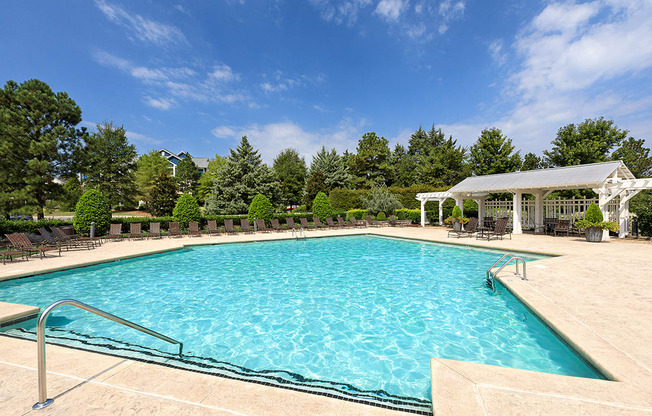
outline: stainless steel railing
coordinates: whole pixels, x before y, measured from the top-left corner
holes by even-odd
[[[495,276],[506,266],[513,260],[515,261],[516,271],[515,275],[520,275],[522,280],[527,280],[526,271],[526,263],[521,257],[515,256],[509,253],[507,253],[502,256],[488,269],[486,273],[486,277],[487,281],[491,281],[492,290],[495,292],[496,291],[495,284]],[[506,257],[509,257],[505,263],[503,263],[494,273],[492,270],[498,263]],[[523,266],[523,273],[522,276],[519,272],[519,260]]]
[[[53,303],[42,312],[38,320],[37,327],[38,380],[39,396],[39,401],[31,407],[36,410],[44,408],[53,403],[54,399],[47,399],[46,366],[46,353],[45,330],[45,324],[48,316],[55,308],[65,305],[71,305],[111,320],[160,339],[169,343],[179,345],[179,355],[182,355],[183,343],[152,330],[119,317],[73,299],[64,299]]]

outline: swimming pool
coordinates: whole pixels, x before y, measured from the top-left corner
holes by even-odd
[[[47,341],[242,379],[336,396],[418,412],[430,410],[430,358],[438,357],[591,378],[600,377],[502,286],[494,293],[484,285],[485,270],[501,255],[494,251],[371,236],[358,236],[204,246],[4,282],[0,282],[0,301],[44,307],[62,298],[76,299],[163,333],[184,343],[184,357],[175,357],[176,347],[72,307],[58,308],[48,320]],[[6,335],[34,338],[34,321],[5,328]],[[524,256],[528,262],[542,257]]]

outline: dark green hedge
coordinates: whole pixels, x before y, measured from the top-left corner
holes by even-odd
[[[363,189],[356,190],[340,189],[335,189],[330,191],[329,198],[333,209],[347,210],[364,208],[362,204],[361,197],[366,196],[369,190]],[[420,203],[416,198],[416,194],[421,193],[446,191],[450,187],[434,187],[426,185],[416,185],[409,187],[389,187],[388,190],[392,193],[396,195],[399,200],[405,209],[420,209]],[[438,202],[431,201],[426,204],[426,210],[433,210],[438,209]]]
[[[341,210],[345,211],[353,209],[362,209],[362,204],[361,197],[366,196],[369,190],[352,190],[339,188],[330,191],[329,195],[329,199],[333,210]]]
[[[637,217],[637,221],[639,232],[642,236],[652,237],[652,208],[647,210],[642,210],[638,212]]]
[[[44,227],[48,229],[52,226],[69,226],[73,224],[71,220],[42,219],[44,220],[32,221],[4,220],[0,220],[0,237],[4,238],[4,234],[17,233],[32,233],[39,234],[38,229]]]
[[[397,219],[402,220],[408,219],[412,221],[413,224],[419,224],[421,220],[421,216],[420,218],[421,213],[419,209],[400,209],[396,210],[396,215]]]

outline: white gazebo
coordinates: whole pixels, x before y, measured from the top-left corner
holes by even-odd
[[[469,177],[445,192],[421,193],[415,196],[421,203],[421,225],[425,227],[425,202],[432,201],[439,201],[439,223],[443,222],[442,203],[449,198],[454,199],[456,204],[463,209],[463,199],[473,199],[478,205],[478,216],[481,221],[484,215],[486,196],[491,193],[509,193],[513,194],[512,213],[513,234],[522,234],[523,212],[523,204],[532,202],[529,200],[523,201],[523,194],[530,194],[534,196],[533,207],[534,226],[541,226],[544,222],[544,199],[554,191],[580,189],[591,189],[598,194],[598,204],[606,220],[610,217],[609,204],[617,203],[615,217],[620,226],[619,237],[624,238],[628,233],[629,200],[643,190],[652,189],[652,178],[636,179],[622,161],[607,162],[519,172]],[[608,233],[606,230],[603,239],[609,239]]]

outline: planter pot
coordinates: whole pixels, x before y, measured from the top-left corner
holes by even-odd
[[[590,242],[601,242],[602,240],[603,232],[602,228],[596,227],[590,227],[585,230],[585,236],[587,241]]]
[[[456,231],[461,231],[462,229],[462,225],[459,221],[455,221],[454,223],[453,221],[453,230]]]

